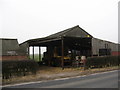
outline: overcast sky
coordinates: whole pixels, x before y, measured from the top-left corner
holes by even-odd
[[[21,43],[29,39],[39,38],[44,37],[49,35],[72,27],[78,25],[89,33],[93,36],[97,38],[114,42],[118,42],[118,1],[120,0],[0,0],[0,38],[17,38],[19,42],[20,43]]]

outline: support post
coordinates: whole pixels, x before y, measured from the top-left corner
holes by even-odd
[[[33,61],[34,59],[34,45],[33,47]]]
[[[30,50],[28,45],[28,52],[27,50],[28,54],[27,52],[28,56],[28,59],[30,59]]]
[[[41,49],[39,45],[39,61],[41,61]]]
[[[93,45],[92,37],[90,41],[91,41],[91,56],[93,56],[93,47],[92,43]]]
[[[61,48],[62,52],[62,56],[61,58],[62,64],[62,71],[64,68],[64,41],[63,36],[61,42],[62,40],[61,45],[62,50]]]

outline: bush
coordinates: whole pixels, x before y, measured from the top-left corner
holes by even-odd
[[[33,74],[37,74],[36,73],[38,69],[38,64],[33,60],[23,60],[18,61],[16,60],[17,61],[13,60],[9,61],[11,60],[8,61],[4,60],[6,61],[2,61],[2,75],[3,79],[8,79],[12,77],[13,76],[24,76],[31,73]]]
[[[112,66],[116,66],[120,64],[120,56],[101,56],[99,57],[89,57],[88,56],[86,65],[88,68],[97,67],[105,67]]]

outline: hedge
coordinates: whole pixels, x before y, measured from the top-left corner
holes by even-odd
[[[115,66],[120,65],[120,56],[102,56],[98,57],[88,57],[87,60],[86,65],[88,68],[97,67],[104,67]]]
[[[36,62],[33,60],[24,60],[16,61],[18,60],[13,60],[9,61],[11,60],[8,61],[4,60],[6,61],[2,61],[2,78],[4,79],[8,79],[15,76],[24,76],[31,73],[32,74],[36,74],[37,71],[39,66],[38,66],[37,62]]]

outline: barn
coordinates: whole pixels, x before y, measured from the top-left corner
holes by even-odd
[[[99,56],[116,55],[120,55],[119,51],[118,50],[118,44],[113,43],[108,41],[102,40],[95,38],[83,29],[78,25],[73,27],[62,31],[51,35],[43,38],[32,39],[28,40],[27,41],[20,44],[20,46],[27,54],[28,57],[29,55],[29,47],[33,47],[33,60],[34,58],[34,47],[37,46],[39,47],[39,56],[41,55],[40,50],[41,52],[40,47],[44,47],[43,46],[47,48],[47,51],[44,53],[43,58],[43,62],[45,62],[45,64],[50,65],[58,66],[62,66],[62,67],[69,64],[70,66],[74,61],[77,55],[78,56],[84,56],[88,57],[95,56]]]
[[[21,50],[18,43],[17,39],[10,39],[4,38],[0,38],[0,47],[1,45],[0,50],[0,60],[24,60],[28,59],[28,56],[27,58],[26,53]]]

